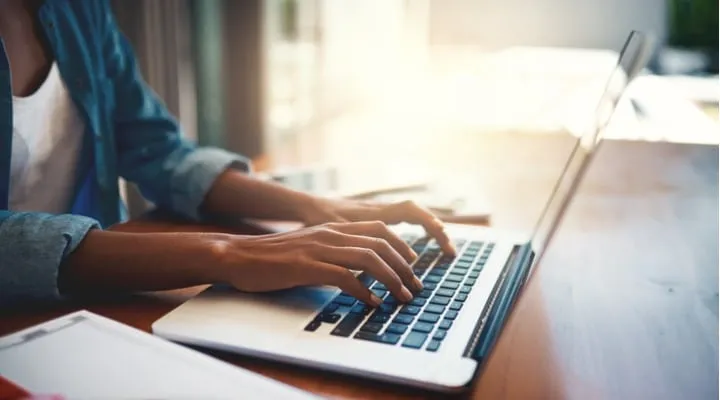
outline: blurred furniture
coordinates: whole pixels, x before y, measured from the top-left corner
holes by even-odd
[[[555,240],[522,295],[487,364],[472,387],[460,397],[483,399],[575,398],[590,399],[710,399],[718,397],[718,146],[609,140],[601,150],[571,207]],[[461,168],[475,177],[468,187],[475,186],[489,194],[493,209],[493,223],[502,227],[524,229],[531,227],[562,165],[569,144],[568,137],[531,135],[514,137],[475,136],[464,145],[451,168]],[[203,288],[191,289],[72,304],[43,309],[9,311],[0,315],[0,334],[11,332],[69,311],[84,308],[147,331],[152,322]],[[212,353],[220,358],[321,395],[336,398],[361,399],[448,398],[428,393],[355,378],[228,354]],[[117,229],[158,231],[222,229],[167,221],[134,221]]]

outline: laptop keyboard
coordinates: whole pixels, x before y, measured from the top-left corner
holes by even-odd
[[[330,335],[345,337],[434,352],[438,350],[462,308],[467,297],[473,288],[494,247],[494,243],[485,243],[478,241],[454,240],[458,251],[457,257],[442,254],[439,246],[434,240],[424,237],[406,235],[402,237],[419,256],[413,266],[414,273],[424,283],[424,290],[416,295],[410,303],[401,304],[390,294],[384,285],[365,273],[359,274],[358,279],[384,302],[379,307],[374,309],[344,292],[339,294],[305,327],[306,331],[314,332],[323,324],[335,325]]]

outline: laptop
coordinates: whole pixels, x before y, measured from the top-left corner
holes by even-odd
[[[649,48],[649,38],[641,32],[632,32],[626,41],[586,133],[577,140],[532,233],[508,234],[486,227],[447,225],[446,230],[457,246],[457,256],[444,255],[435,241],[426,237],[420,227],[402,224],[391,227],[420,255],[412,266],[416,276],[423,281],[425,289],[408,304],[399,304],[381,283],[365,273],[358,273],[357,278],[385,302],[375,310],[334,287],[306,287],[261,294],[244,293],[223,285],[213,286],[170,312],[152,325],[153,333],[172,341],[330,371],[445,392],[460,391],[470,383],[488,357],[514,304],[557,229],[567,208],[602,141],[602,134],[626,86],[645,64]]]

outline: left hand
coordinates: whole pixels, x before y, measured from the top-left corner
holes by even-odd
[[[306,225],[310,226],[333,222],[381,221],[387,224],[396,224],[404,222],[423,226],[427,233],[436,240],[445,253],[455,255],[456,251],[455,246],[445,232],[443,223],[428,210],[411,201],[407,201],[391,204],[386,204],[353,200],[337,199],[318,199],[315,203],[307,212],[303,221]]]

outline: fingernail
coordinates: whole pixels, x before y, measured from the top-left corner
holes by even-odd
[[[413,295],[412,294],[407,288],[403,287],[401,291],[402,295],[402,299],[407,302],[411,301],[413,299]]]
[[[377,296],[373,294],[371,296],[372,307],[379,307],[383,302],[384,301]]]
[[[424,290],[424,286],[420,280],[416,277],[414,277],[414,286],[417,292]]]

